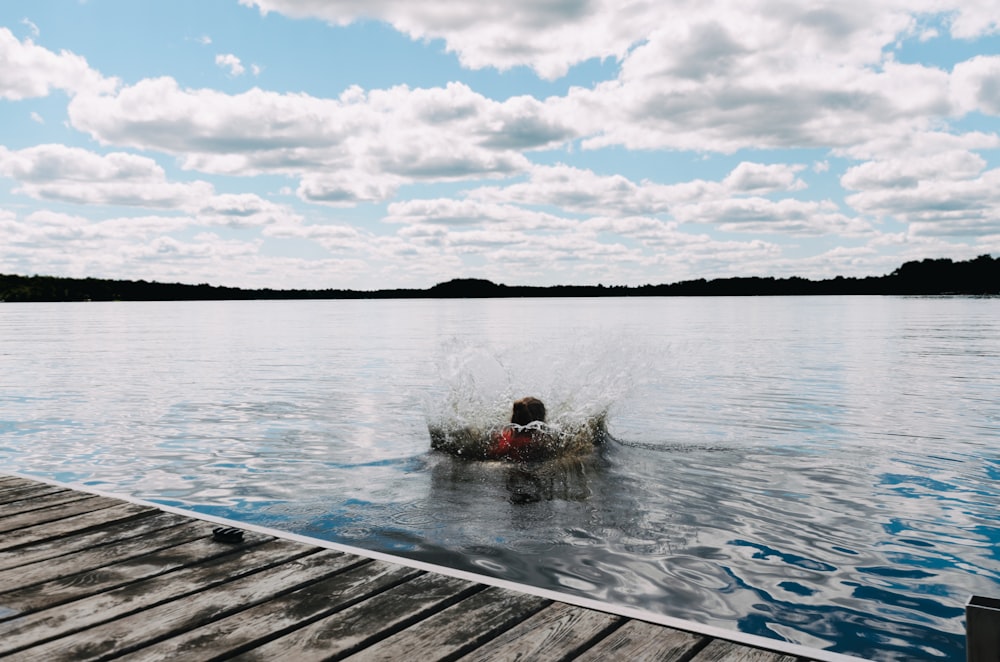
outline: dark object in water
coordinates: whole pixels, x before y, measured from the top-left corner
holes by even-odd
[[[541,400],[533,397],[526,397],[513,402],[511,421],[512,424],[520,426],[527,426],[535,422],[545,423],[546,417],[546,410],[544,405]]]
[[[239,529],[231,527],[218,527],[213,529],[213,538],[215,541],[230,544],[236,544],[244,542],[243,531]]]

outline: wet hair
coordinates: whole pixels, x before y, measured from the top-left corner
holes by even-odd
[[[544,404],[536,398],[532,397],[525,397],[513,403],[513,409],[511,419],[512,424],[524,426],[536,421],[545,422],[546,413]]]

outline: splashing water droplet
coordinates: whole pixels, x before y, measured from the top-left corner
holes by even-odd
[[[648,373],[649,357],[635,350],[635,344],[620,336],[575,340],[575,348],[548,348],[543,340],[506,347],[490,346],[483,342],[466,338],[452,338],[441,344],[438,362],[440,388],[429,396],[425,406],[433,445],[458,455],[481,456],[492,433],[510,420],[512,401],[527,396],[539,397],[546,405],[548,426],[552,438],[564,446],[578,445],[584,430],[591,438],[597,429],[603,434],[605,419],[613,409],[623,404]]]

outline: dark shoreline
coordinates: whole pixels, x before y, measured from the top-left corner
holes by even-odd
[[[890,274],[860,278],[844,277],[815,281],[803,278],[744,277],[688,280],[670,284],[631,286],[509,286],[480,279],[456,279],[425,289],[393,289],[366,291],[331,289],[247,289],[217,286],[87,278],[83,279],[42,276],[0,275],[0,302],[141,301],[202,300],[355,299],[483,298],[556,297],[727,296],[874,295],[1000,295],[1000,259],[986,254],[965,262],[954,262],[949,259],[929,259],[907,262]]]

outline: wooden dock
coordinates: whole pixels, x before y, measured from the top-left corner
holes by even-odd
[[[242,543],[216,541],[213,531],[219,524],[157,507],[12,476],[0,476],[0,659],[49,661],[63,660],[309,660],[624,660],[785,662],[857,660],[849,657],[731,633],[742,644],[699,628],[669,627],[613,608],[593,609],[535,590],[377,554],[347,552],[335,545],[244,529]]]

